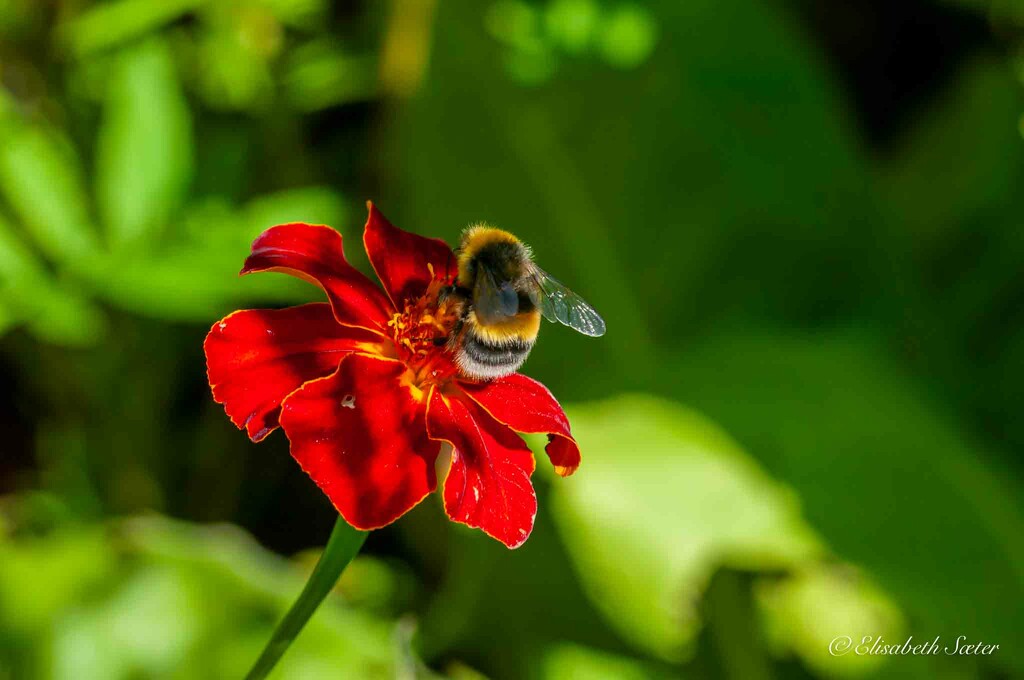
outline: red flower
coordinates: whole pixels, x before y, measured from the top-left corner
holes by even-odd
[[[452,446],[451,464],[443,489],[444,509],[453,520],[476,527],[514,549],[523,543],[532,531],[537,501],[530,479],[535,466],[533,455],[516,432],[548,434],[547,452],[559,475],[570,476],[580,464],[580,453],[561,407],[543,385],[519,373],[484,383],[461,378],[443,341],[455,321],[438,302],[438,295],[457,275],[453,251],[442,241],[407,233],[392,226],[371,203],[364,233],[364,246],[384,292],[345,261],[340,234],[328,227],[298,223],[273,226],[257,238],[241,272],[282,271],[320,285],[329,301],[284,309],[237,311],[214,325],[204,343],[213,398],[223,405],[231,421],[257,443],[280,425],[290,441],[292,455],[353,527],[367,531],[395,521],[438,487],[434,464],[445,441]]]

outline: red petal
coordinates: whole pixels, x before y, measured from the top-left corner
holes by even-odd
[[[430,399],[427,415],[427,427],[432,439],[448,441],[453,447],[451,467],[444,485],[444,506],[451,519],[482,530],[511,548],[520,547],[532,531],[537,509],[537,501],[530,479],[535,463],[531,452],[514,432],[492,418],[472,400],[445,397],[435,390]]]
[[[440,445],[427,437],[425,423],[425,402],[413,396],[412,388],[399,382],[406,368],[398,361],[351,353],[345,357],[334,375],[307,383],[284,401],[280,422],[291,443],[291,454],[351,525],[360,530],[370,530],[389,524],[420,502],[437,485],[434,464]]]
[[[450,285],[458,269],[451,248],[442,240],[424,237],[395,228],[372,203],[368,202],[369,215],[364,231],[364,245],[372,266],[395,307],[401,311],[404,301],[422,296],[430,282],[436,278]]]
[[[378,332],[385,328],[392,315],[392,307],[378,287],[348,263],[344,255],[341,234],[327,226],[293,223],[271,227],[253,242],[251,254],[246,260],[241,274],[263,271],[282,271],[319,285],[325,290],[339,324],[367,328]]]
[[[562,408],[544,385],[522,374],[514,374],[485,383],[460,383],[463,390],[497,420],[520,433],[545,433],[550,438],[545,450],[559,475],[568,476],[574,473],[579,466],[581,459],[579,448],[571,434],[569,423]]]
[[[362,329],[339,326],[328,304],[318,303],[278,310],[252,310],[235,312],[213,326],[204,343],[209,381],[215,401],[224,405],[228,416],[235,425],[246,430],[252,441],[260,441],[277,427],[281,401],[305,382],[333,373],[345,352],[371,349],[381,338]]]

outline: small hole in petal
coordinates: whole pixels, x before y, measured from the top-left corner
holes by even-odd
[[[348,408],[355,409],[355,396],[350,394],[345,396],[340,405],[344,408]]]

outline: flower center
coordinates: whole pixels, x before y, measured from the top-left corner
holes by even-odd
[[[451,355],[449,340],[460,318],[461,305],[441,296],[445,283],[434,278],[422,297],[406,301],[402,310],[394,314],[388,325],[391,329],[399,357],[409,367],[405,377],[411,387],[424,391],[431,386],[443,386],[458,372]]]

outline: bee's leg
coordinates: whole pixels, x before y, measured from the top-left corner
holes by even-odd
[[[460,319],[453,328],[450,334],[444,338],[439,338],[435,340],[435,344],[446,344],[450,350],[455,351],[460,343],[460,337],[462,336],[464,328],[464,320]]]
[[[441,288],[438,294],[438,301],[443,302],[453,296],[456,290],[456,285],[449,285]]]

